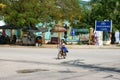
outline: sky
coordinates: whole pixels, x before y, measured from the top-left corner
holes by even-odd
[[[81,0],[84,1],[91,1],[89,0]]]

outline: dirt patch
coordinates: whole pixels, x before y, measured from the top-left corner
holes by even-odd
[[[65,70],[67,71],[59,71],[57,72],[64,73],[77,73],[74,71],[69,71]]]
[[[46,69],[24,69],[22,70],[18,70],[15,72],[20,73],[30,73],[42,71],[50,71]]]

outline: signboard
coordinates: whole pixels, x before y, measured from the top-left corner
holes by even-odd
[[[112,21],[96,21],[95,24],[95,30],[98,31],[107,31],[111,32],[112,30]]]
[[[39,28],[39,31],[42,32],[48,32],[48,28]]]

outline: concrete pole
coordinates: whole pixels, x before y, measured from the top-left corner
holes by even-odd
[[[45,32],[42,32],[42,43],[45,44]]]
[[[89,44],[92,44],[93,36],[93,28],[90,28],[90,32],[89,39],[90,37],[89,41]]]
[[[62,14],[60,13],[59,15],[60,19],[58,25],[60,26],[57,28],[62,27]],[[61,32],[58,32],[58,43],[60,43],[61,37]]]

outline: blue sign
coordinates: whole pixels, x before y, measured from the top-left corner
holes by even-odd
[[[111,32],[112,30],[112,21],[96,21],[96,26],[95,24],[96,28],[96,31],[107,31]]]
[[[75,36],[75,32],[73,28],[71,28],[70,36],[71,34],[71,36]]]

